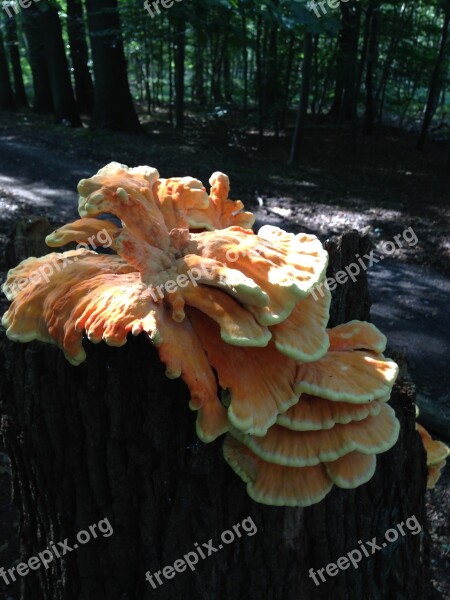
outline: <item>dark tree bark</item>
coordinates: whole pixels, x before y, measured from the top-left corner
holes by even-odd
[[[220,31],[214,30],[213,34],[210,38],[211,54],[211,101],[214,103],[221,103],[223,100],[222,85],[222,68],[225,48],[226,46],[226,34],[222,35],[221,36]]]
[[[0,109],[11,110],[15,109],[15,101],[9,73],[9,67],[5,50],[2,31],[0,29]]]
[[[373,88],[373,79],[377,56],[377,31],[378,17],[376,8],[375,8],[372,2],[369,7],[371,9],[370,30],[368,43],[368,47],[366,71],[366,104],[364,130],[366,135],[371,135],[373,130],[375,111]]]
[[[231,103],[233,99],[232,97],[233,93],[233,80],[231,72],[231,65],[230,52],[225,42],[225,47],[223,61],[223,71],[224,93],[225,100],[227,103]]]
[[[17,24],[15,14],[13,17],[5,20],[5,38],[8,49],[13,76],[15,101],[18,107],[28,107],[28,103],[25,90],[21,65],[20,61],[19,42],[17,32]]]
[[[267,49],[264,54],[263,85],[263,116],[264,122],[270,122],[277,136],[279,129],[280,106],[280,97],[279,74],[278,39],[278,31],[279,27],[278,23],[273,23],[268,29],[266,37]],[[273,0],[274,7],[278,10],[278,0]]]
[[[193,88],[192,99],[202,107],[206,106],[205,75],[205,65],[204,48],[207,44],[207,39],[203,32],[198,28],[195,35],[194,56],[194,65]]]
[[[75,85],[75,90],[77,105],[80,112],[89,114],[93,111],[94,93],[92,80],[88,65],[89,58],[83,14],[83,8],[81,0],[67,0],[67,25],[70,48],[70,55],[73,68]]]
[[[39,10],[32,6],[22,12],[21,16],[22,20],[22,25],[25,35],[27,44],[28,58],[32,73],[34,94],[33,109],[38,113],[45,114],[53,112],[53,101],[49,71],[45,53],[44,43]]]
[[[239,9],[241,21],[242,35],[242,53],[243,75],[243,106],[244,116],[247,116],[248,108],[248,47],[247,20],[246,7],[242,0],[239,0]]]
[[[432,76],[429,89],[428,98],[423,121],[421,131],[417,145],[418,149],[422,150],[425,144],[429,127],[436,109],[439,95],[442,75],[442,69],[447,49],[447,43],[449,31],[450,19],[450,0],[446,0],[444,12],[444,20],[442,28],[440,45],[438,54]]]
[[[63,41],[61,24],[58,13],[58,8],[49,2],[42,7],[42,10],[38,9],[40,14],[39,21],[42,28],[45,54],[48,66],[53,103],[54,113],[57,122],[64,122],[74,126],[80,126],[81,122],[76,105],[70,77],[68,62]]]
[[[349,5],[341,3],[340,7],[342,16],[342,28],[339,35],[339,51],[337,59],[337,69],[334,98],[330,111],[330,115],[336,122],[340,122],[343,118],[351,120],[356,109],[354,105],[356,80],[357,76],[356,69],[356,62],[359,36],[361,7],[359,3]]]
[[[184,127],[184,113],[185,91],[185,49],[186,45],[185,28],[186,26],[184,21],[178,18],[176,18],[174,26],[174,32],[175,46],[174,51],[175,75],[175,128],[182,131]]]
[[[263,29],[261,13],[258,13],[256,24],[256,36],[255,59],[255,65],[256,69],[255,76],[255,86],[257,98],[258,116],[258,143],[260,147],[263,141],[264,131],[264,104],[263,81],[263,71],[262,48],[262,43]]]
[[[286,123],[286,118],[289,106],[291,85],[293,70],[295,36],[292,31],[289,35],[289,42],[287,51],[286,68],[283,87],[280,120],[280,128],[284,130]]]
[[[169,600],[191,598],[231,600],[238,598],[259,599],[350,600],[423,600],[428,536],[409,534],[360,562],[357,570],[350,568],[317,587],[308,576],[309,568],[320,569],[374,536],[381,542],[385,532],[413,514],[426,532],[424,496],[426,475],[425,456],[415,428],[414,388],[404,373],[396,385],[391,402],[402,425],[399,442],[389,452],[378,457],[377,473],[369,483],[353,491],[334,489],[323,502],[306,509],[270,507],[256,504],[247,496],[244,485],[222,459],[221,440],[205,445],[196,440],[193,414],[188,408],[188,391],[180,380],[168,380],[155,350],[143,336],[131,339],[122,349],[86,343],[87,361],[77,368],[69,365],[56,347],[37,343],[23,345],[8,341],[1,335],[0,383],[3,438],[14,467],[14,498],[20,512],[21,556],[25,560],[46,548],[47,543],[68,540],[71,547],[77,533],[107,517],[115,531],[111,537],[96,539],[22,579],[24,600]],[[197,565],[196,572],[183,572],[154,590],[145,579],[145,573],[159,571],[210,538],[216,546],[221,533],[250,515],[259,530],[254,536],[236,540]],[[338,288],[334,297],[330,325],[355,318],[368,319],[370,302],[365,275]],[[329,277],[355,260],[355,254],[367,253],[368,241],[352,231],[326,245],[330,254]],[[20,256],[38,252],[34,242],[21,249]],[[42,232],[33,231],[33,241]]]
[[[137,115],[135,111],[129,87],[117,0],[86,0],[86,5],[94,71],[94,109],[91,124],[92,128],[99,128],[139,133],[141,130]]]
[[[172,38],[173,34],[171,25],[168,22],[168,41],[169,39],[168,48],[168,56],[169,68],[168,72],[169,86],[169,119],[170,125],[173,125],[173,86],[174,88],[173,81],[174,77],[173,76],[173,40]]]
[[[313,56],[313,34],[309,32],[305,32],[304,43],[304,55],[302,68],[302,72],[300,98],[295,129],[291,145],[290,157],[288,163],[289,165],[293,166],[297,164],[301,151],[302,135],[305,124],[309,102],[309,98],[311,75]]]

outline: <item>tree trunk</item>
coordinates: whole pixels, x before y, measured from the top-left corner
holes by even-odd
[[[339,52],[337,60],[337,72],[335,88],[335,94],[330,111],[330,115],[336,122],[340,122],[344,118],[349,120],[353,118],[356,77],[356,66],[360,24],[361,5],[357,1],[354,6],[350,6],[341,3],[342,24],[342,28],[339,35]]]
[[[256,24],[256,35],[255,58],[256,66],[255,81],[255,87],[257,96],[258,118],[258,144],[260,148],[262,145],[264,133],[264,119],[263,115],[264,111],[263,77],[262,44],[262,38],[263,30],[261,13],[258,13]]]
[[[67,25],[70,48],[70,54],[74,76],[76,97],[78,109],[82,113],[90,114],[93,110],[94,92],[92,80],[88,65],[89,58],[83,14],[83,8],[81,0],[67,0]]]
[[[302,71],[300,98],[295,129],[291,145],[290,157],[288,163],[291,167],[297,164],[301,151],[302,135],[306,120],[309,98],[311,74],[313,57],[313,34],[309,32],[305,32],[304,43],[304,54]]]
[[[280,127],[283,131],[286,125],[286,118],[289,107],[290,94],[292,75],[293,71],[294,53],[295,34],[292,31],[289,35],[289,42],[287,51],[287,55],[286,68],[283,88],[282,95],[282,102],[280,118]]]
[[[21,579],[23,600],[167,600],[191,598],[233,600],[237,598],[299,600],[328,600],[330,596],[339,600],[424,599],[427,543],[424,496],[426,475],[425,456],[415,428],[414,387],[403,373],[392,395],[392,404],[402,425],[399,441],[389,452],[378,457],[376,474],[369,483],[351,491],[335,489],[320,503],[306,509],[263,506],[250,500],[241,481],[229,468],[222,457],[221,440],[205,445],[196,439],[193,413],[188,408],[188,391],[180,380],[168,380],[154,348],[143,336],[131,338],[123,348],[86,343],[87,361],[77,368],[69,365],[56,347],[35,342],[24,345],[9,341],[1,334],[0,388],[2,407],[2,435],[13,465],[14,500],[20,510],[21,556],[24,561],[44,550],[49,543],[67,540],[71,548],[77,533],[107,517],[114,531],[110,537],[99,537]],[[369,539],[383,540],[385,532],[414,515],[424,530],[419,536],[409,534],[347,570],[317,587],[308,575],[310,568],[321,569]],[[221,533],[249,516],[257,526],[257,533],[234,541],[197,565],[195,574],[188,570],[154,589],[144,576],[163,569],[211,538],[215,548]],[[355,282],[338,286],[332,303],[331,324],[368,317],[370,302],[365,274]],[[369,250],[368,240],[351,231],[336,241],[328,242],[330,276]],[[30,246],[24,252],[37,252]]]
[[[242,36],[242,51],[243,73],[243,108],[244,116],[247,116],[248,110],[248,42],[246,9],[245,4],[244,5],[241,0],[239,2],[239,8],[241,20]]]
[[[226,39],[225,41],[226,35],[221,36],[219,32],[214,31],[214,35],[212,36],[210,44],[211,46],[211,101],[214,103],[219,104],[223,101],[222,86],[222,67],[225,47]]]
[[[169,70],[168,74],[169,84],[169,90],[168,88],[169,96],[169,122],[172,127],[173,123],[173,63],[173,40],[172,38],[173,34],[171,26],[169,22],[168,27],[168,52]]]
[[[450,21],[450,0],[446,0],[445,6],[444,21],[442,29],[440,47],[431,79],[427,103],[421,131],[417,146],[421,151],[424,147],[428,132],[429,127],[436,109],[440,88],[441,74],[447,48],[447,43]]]
[[[129,87],[117,0],[86,0],[86,6],[94,69],[94,110],[91,123],[91,127],[139,133],[141,130],[137,115],[135,111]]]
[[[174,28],[175,32],[175,48],[174,52],[175,74],[175,128],[182,131],[184,127],[184,111],[185,85],[184,81],[185,75],[185,44],[186,46],[185,29],[186,26],[184,21],[180,19],[176,19]]]
[[[39,11],[32,6],[21,12],[22,25],[25,35],[27,44],[28,60],[32,71],[34,95],[33,108],[37,113],[45,114],[53,112],[53,103],[49,71],[44,49],[43,32],[41,25]]]
[[[73,126],[80,126],[81,122],[76,105],[72,87],[67,58],[62,33],[62,29],[57,8],[48,1],[40,12],[40,24],[44,33],[43,37],[45,53],[47,61],[52,93],[54,113],[57,122],[64,122]]]
[[[408,5],[406,2],[400,9],[399,20],[398,27],[392,36],[387,50],[380,80],[375,97],[375,103],[378,108],[377,120],[380,125],[382,122],[384,105],[387,87],[389,80],[391,70],[394,63],[396,52],[401,40],[403,39],[405,30],[408,26],[408,20],[413,20],[413,15],[415,8],[415,4]],[[407,11],[407,7],[411,7],[410,15]]]
[[[12,17],[5,20],[5,38],[9,53],[10,61],[12,69],[14,84],[14,92],[16,104],[19,107],[28,107],[28,103],[25,90],[21,65],[20,61],[19,42],[17,32],[17,25],[15,15]]]
[[[204,75],[205,71],[204,48],[207,43],[206,37],[200,29],[197,29],[195,36],[194,55],[194,65],[193,88],[193,92],[192,96],[194,101],[196,101],[203,108],[206,104],[206,96]]]
[[[223,71],[224,93],[225,100],[227,103],[231,103],[233,99],[232,97],[233,93],[233,80],[231,72],[231,65],[230,54],[229,50],[226,46],[224,51],[223,66]]]
[[[371,14],[371,18],[369,22],[370,30],[368,45],[366,76],[366,103],[365,118],[364,131],[366,135],[371,135],[373,131],[375,112],[373,92],[373,79],[377,56],[377,12],[371,3],[370,8],[372,8]]]
[[[276,135],[278,135],[279,131],[280,103],[279,67],[278,48],[278,22],[271,25],[267,35],[267,50],[265,53],[265,63],[263,85],[264,92],[263,105],[263,117],[265,122],[268,120],[271,124]],[[278,9],[278,1],[274,0],[274,4]]]
[[[3,40],[3,35],[0,28],[0,109],[7,110],[13,110],[15,107],[15,101],[10,79],[9,68]]]
[[[349,19],[349,34],[348,45],[345,49],[346,56],[345,57],[345,78],[343,102],[343,106],[344,118],[348,120],[356,120],[357,110],[355,103],[356,96],[355,91],[357,76],[357,59],[361,21],[361,3],[357,1],[352,12],[348,12],[346,18]],[[340,7],[347,8],[343,3]]]

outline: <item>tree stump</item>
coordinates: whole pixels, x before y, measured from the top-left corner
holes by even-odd
[[[378,457],[376,473],[370,482],[353,491],[334,488],[324,501],[307,509],[263,506],[248,498],[243,482],[229,468],[222,455],[222,438],[206,446],[195,437],[195,414],[188,409],[189,392],[181,380],[167,380],[156,351],[144,337],[131,338],[122,349],[86,343],[87,361],[78,367],[71,366],[57,348],[39,343],[22,345],[8,341],[2,331],[0,351],[2,355],[0,367],[3,439],[13,465],[13,495],[20,512],[21,560],[26,561],[53,543],[65,540],[72,546],[78,532],[107,517],[115,532],[109,537],[99,537],[21,579],[22,600],[207,600],[245,598],[249,600],[347,599],[422,599],[425,595],[428,542],[424,499],[426,476],[425,455],[415,428],[414,387],[403,370],[390,400],[402,425],[399,441],[390,451]],[[386,531],[414,515],[423,528],[419,536],[409,532],[359,563],[359,568],[347,568],[317,587],[309,575],[309,568],[321,569],[375,536],[381,545]],[[197,564],[195,573],[188,569],[154,589],[144,574],[158,572],[211,539],[216,548],[221,534],[249,516],[258,527],[255,536],[244,535]],[[338,286],[334,295],[331,325],[355,318],[368,319],[370,303],[366,278],[362,273],[356,282]],[[365,254],[369,241],[353,231],[325,245],[330,254],[329,276],[354,261],[355,253]]]

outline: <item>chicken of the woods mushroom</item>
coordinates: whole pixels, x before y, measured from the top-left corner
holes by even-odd
[[[60,228],[45,238],[53,249],[74,241],[87,247],[28,259],[9,271],[3,290],[11,303],[1,321],[10,339],[22,342],[37,340],[58,345],[72,365],[80,365],[86,358],[82,339],[117,347],[126,344],[128,334],[144,334],[156,346],[169,378],[182,377],[190,391],[190,407],[197,412],[197,434],[206,443],[226,433],[223,450],[226,461],[246,484],[249,495],[257,502],[273,505],[307,506],[321,501],[333,486],[350,489],[366,483],[375,472],[377,455],[390,449],[398,439],[399,423],[388,401],[398,372],[397,365],[383,355],[387,339],[371,323],[354,321],[327,330],[331,293],[311,294],[325,276],[328,255],[315,235],[295,234],[267,225],[253,233],[254,215],[243,211],[243,202],[229,199],[229,178],[218,171],[211,176],[209,194],[199,180],[189,177],[160,178],[156,169],[149,167],[130,168],[111,162],[95,175],[78,183],[80,219]],[[98,240],[105,228],[111,240],[110,255],[87,249],[88,240]],[[114,214],[120,226],[107,217]],[[443,462],[440,453],[433,466]],[[46,277],[35,276],[45,268]]]

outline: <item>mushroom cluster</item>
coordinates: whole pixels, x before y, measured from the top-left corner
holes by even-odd
[[[92,177],[78,183],[80,219],[57,230],[45,238],[48,245],[56,248],[74,242],[86,247],[26,260],[10,271],[3,289],[11,304],[2,321],[10,339],[27,343],[34,339],[58,345],[74,366],[84,362],[83,335],[92,342],[121,347],[129,335],[146,334],[157,349],[169,378],[182,377],[191,392],[190,408],[197,411],[197,434],[206,443],[225,433],[224,457],[246,484],[249,495],[258,502],[274,505],[308,506],[323,499],[333,486],[352,489],[371,479],[376,465],[376,455],[391,448],[398,438],[399,423],[387,402],[397,374],[397,364],[383,356],[387,339],[370,323],[355,321],[327,330],[331,297],[327,290],[319,295],[310,293],[324,280],[328,255],[315,235],[288,233],[277,227],[263,226],[256,235],[251,229],[255,219],[239,201],[229,200],[229,178],[220,172],[212,175],[209,195],[200,181],[189,177],[164,179],[151,167],[131,168],[112,162]],[[89,241],[101,246],[106,231],[114,255],[87,250]],[[103,219],[109,215],[119,218],[121,225]]]

